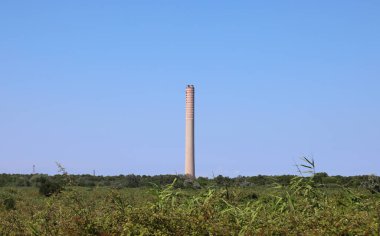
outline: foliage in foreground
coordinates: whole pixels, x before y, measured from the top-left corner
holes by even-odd
[[[17,204],[7,208],[6,200],[0,211],[0,235],[7,235],[186,235],[270,235],[274,234],[281,235],[341,235],[345,234],[358,235],[378,235],[380,205],[379,196],[354,192],[350,190],[342,190],[330,192],[314,189],[306,179],[294,181],[289,188],[274,191],[257,195],[249,189],[210,189],[193,193],[176,189],[171,185],[163,189],[140,190],[131,194],[126,190],[105,189],[89,190],[74,188],[48,198],[42,197],[35,191],[29,199],[21,190],[10,190],[4,191],[13,196]]]
[[[147,189],[82,188],[67,186],[60,192],[47,197],[42,196],[34,189],[3,189],[0,193],[1,202],[0,207],[0,235],[378,235],[380,231],[380,197],[378,192],[372,192],[364,189],[336,188],[327,188],[315,177],[313,160],[305,159],[306,163],[303,167],[310,170],[309,174],[294,177],[288,186],[275,185],[271,188],[243,187],[211,187],[199,190],[185,190],[176,188],[176,181],[162,189],[160,185]]]

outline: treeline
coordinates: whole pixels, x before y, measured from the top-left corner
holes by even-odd
[[[270,186],[275,184],[279,184],[285,186],[290,184],[290,181],[296,176],[292,175],[266,176],[267,175],[249,176],[240,176],[232,178],[220,175],[213,178],[202,177],[198,177],[195,181],[191,181],[182,175],[157,175],[153,176],[141,175],[129,175],[107,176],[81,175],[75,175],[61,174],[52,176],[43,174],[0,174],[0,187],[16,187],[39,186],[45,183],[57,183],[61,185],[65,185],[89,187],[104,186],[119,188],[151,187],[155,185],[161,186],[171,184],[176,179],[175,187],[179,188],[186,187],[191,187],[198,188],[210,186],[238,186],[242,187],[257,186]],[[323,172],[314,174],[314,181],[328,187],[340,186],[351,187],[361,187],[369,184],[376,185],[380,182],[379,177],[371,175],[353,176],[330,176]]]

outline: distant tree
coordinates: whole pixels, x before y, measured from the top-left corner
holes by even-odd
[[[126,178],[127,182],[126,186],[132,188],[136,188],[140,186],[140,177],[136,175],[130,174],[132,175],[127,175]]]
[[[314,174],[314,179],[316,182],[321,184],[324,183],[324,179],[328,177],[328,174],[325,172],[319,172]]]
[[[231,178],[222,176],[223,175],[218,175],[218,176],[214,178],[214,180],[217,185],[224,186],[230,186],[232,182]]]

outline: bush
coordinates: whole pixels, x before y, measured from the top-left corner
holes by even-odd
[[[368,176],[367,176],[365,181],[363,181],[361,185],[372,193],[380,193],[380,177],[374,175],[370,175]]]
[[[16,200],[11,196],[6,197],[3,201],[3,204],[6,210],[15,210],[16,208]]]
[[[42,177],[38,179],[39,185],[39,193],[48,197],[54,194],[61,192],[62,188],[63,190],[62,184],[59,183],[55,181],[53,181],[46,177]]]

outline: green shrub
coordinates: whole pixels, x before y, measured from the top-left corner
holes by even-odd
[[[43,176],[38,179],[39,185],[39,193],[43,195],[48,197],[54,194],[61,192],[61,191],[63,188],[62,184],[59,183],[50,179],[47,177]]]
[[[15,197],[9,196],[5,198],[4,197],[3,204],[6,210],[15,210],[16,208],[16,200],[13,198]]]
[[[362,182],[361,186],[365,188],[370,191],[370,192],[374,194],[375,193],[380,193],[380,177],[374,175],[370,175],[365,179],[366,180]]]

